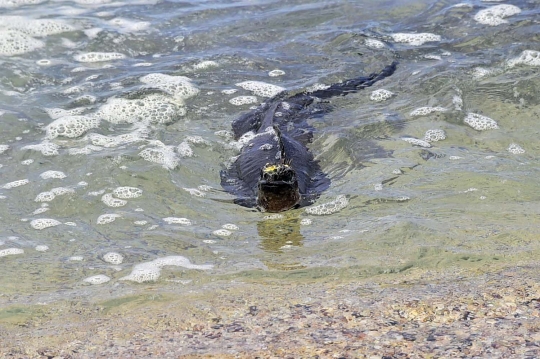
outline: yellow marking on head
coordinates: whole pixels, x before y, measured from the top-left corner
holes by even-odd
[[[266,165],[263,169],[264,172],[266,173],[273,172],[277,171],[278,167],[277,165]]]
[[[283,167],[288,168],[289,168],[289,165],[285,164],[266,164],[262,171],[265,173],[269,173],[278,171],[278,169]]]

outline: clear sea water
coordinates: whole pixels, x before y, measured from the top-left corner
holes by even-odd
[[[0,226],[0,305],[37,304],[83,295],[92,298],[127,295],[151,287],[184,286],[191,291],[210,281],[274,278],[349,279],[407,270],[509,264],[536,259],[540,252],[539,118],[540,110],[540,2],[531,0],[485,1],[475,0],[331,1],[309,0],[170,1],[54,0],[44,1],[0,0],[0,146]],[[246,81],[257,81],[295,91],[376,72],[397,58],[400,63],[395,75],[361,92],[331,100],[332,112],[309,121],[318,129],[310,147],[333,182],[315,204],[336,210],[327,216],[305,208],[273,216],[235,205],[220,186],[220,171],[238,152],[230,138],[231,122],[266,98],[236,84]],[[161,259],[170,265],[147,265],[157,282],[139,283],[124,279],[137,265]],[[371,92],[382,89],[393,93],[383,101],[373,101]],[[421,141],[429,129],[446,138],[431,142]],[[478,130],[466,123],[467,117],[493,128]],[[99,274],[111,280],[96,285],[84,281]],[[240,96],[255,102],[236,105],[229,101]],[[109,252],[119,253],[124,261],[106,261]],[[41,178],[46,171],[56,171],[56,178]],[[119,187],[136,187],[123,197]],[[149,74],[158,74],[158,82],[147,82]],[[105,213],[114,221],[102,224]],[[423,34],[424,42],[409,34]]]

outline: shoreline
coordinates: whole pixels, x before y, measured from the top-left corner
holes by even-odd
[[[500,269],[490,273],[476,274],[455,268],[437,272],[418,269],[396,274],[361,279],[357,282],[341,282],[326,278],[324,282],[269,284],[244,282],[212,283],[202,289],[160,293],[155,291],[100,302],[78,301],[59,302],[39,307],[34,306],[24,317],[24,309],[13,307],[13,317],[5,316],[9,309],[3,309],[0,318],[0,336],[4,342],[0,350],[0,358],[323,358],[345,358],[480,357],[499,358],[540,356],[540,265],[531,264]]]

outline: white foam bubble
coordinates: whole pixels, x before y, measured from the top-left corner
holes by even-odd
[[[203,145],[207,146],[210,145],[210,142],[206,140],[201,136],[195,135],[191,135],[193,136],[186,136],[185,140],[190,143],[197,145]]]
[[[85,29],[84,32],[87,37],[91,39],[95,39],[97,37],[99,33],[103,31],[103,29],[102,28],[94,27],[95,28]]]
[[[138,63],[131,65],[134,67],[148,67],[153,65],[152,63],[146,62],[141,62],[143,63]]]
[[[500,4],[502,5],[497,5],[481,10],[474,16],[474,20],[480,23],[485,25],[496,26],[505,23],[509,23],[504,18],[517,14],[521,12],[520,8],[516,6],[507,4]]]
[[[65,116],[55,120],[51,123],[45,128],[46,132],[46,139],[53,139],[59,136],[74,138],[79,137],[85,133],[90,129],[99,127],[100,121],[98,118],[87,116],[78,115],[76,116]]]
[[[386,45],[381,41],[374,39],[369,39],[369,38],[365,40],[365,45],[373,49],[381,49],[386,47]]]
[[[168,124],[185,115],[186,111],[184,107],[173,103],[168,97],[158,94],[152,94],[141,99],[133,100],[118,98],[112,98],[108,99],[107,103],[101,106],[94,116],[115,124],[126,123],[134,123],[139,122],[148,124],[152,123],[159,124]]]
[[[221,227],[224,229],[229,230],[238,230],[239,228],[238,226],[234,224],[228,223],[229,224],[225,224]]]
[[[145,263],[141,263],[134,266],[131,273],[124,277],[120,278],[120,280],[127,280],[136,282],[141,283],[151,281],[155,281],[159,278],[161,273],[161,269],[157,266],[156,266],[154,262],[147,262]]]
[[[476,130],[481,131],[491,129],[499,129],[497,122],[489,117],[473,113],[468,113],[463,122],[467,124]]]
[[[441,61],[442,59],[442,57],[438,55],[432,54],[427,54],[422,57],[426,58],[424,59],[433,60]]]
[[[265,151],[270,150],[274,148],[273,144],[272,144],[266,143],[268,144],[264,144],[259,147],[260,150],[264,150]]]
[[[525,150],[519,145],[515,143],[511,143],[513,144],[510,144],[507,150],[509,152],[513,154],[521,154],[525,153]]]
[[[116,219],[121,217],[121,215],[117,214],[103,214],[98,217],[96,223],[101,225],[110,223],[115,221]]]
[[[391,35],[394,41],[401,43],[407,43],[413,46],[418,46],[422,45],[427,42],[436,42],[441,41],[441,36],[436,34],[428,33],[396,33]]]
[[[312,224],[312,220],[308,218],[305,218],[301,220],[300,223],[300,224],[305,226],[310,225]]]
[[[106,190],[104,188],[103,190],[97,191],[93,191],[88,193],[88,195],[93,196],[98,196],[104,194]]]
[[[9,189],[14,188],[25,185],[29,183],[29,180],[27,179],[21,179],[23,180],[18,180],[14,181],[4,184],[1,188],[5,189]]]
[[[186,226],[188,226],[192,225],[192,223],[189,219],[185,218],[171,217],[162,218],[164,219],[162,220],[169,224],[178,224]]]
[[[84,279],[83,281],[90,284],[95,285],[97,285],[105,283],[110,281],[112,279],[111,278],[105,275],[95,275]]]
[[[85,90],[85,86],[84,85],[82,86],[73,86],[66,89],[62,91],[62,94],[67,95],[72,95],[81,93]]]
[[[156,88],[168,93],[179,100],[184,100],[198,94],[199,90],[191,81],[188,77],[180,76],[172,76],[160,73],[152,73],[144,76],[140,78],[140,81],[154,88]]]
[[[496,74],[498,71],[494,69],[489,69],[481,67],[477,67],[473,69],[472,73],[472,77],[477,80],[482,78]]]
[[[457,4],[450,7],[468,7],[472,8],[473,6],[474,5],[467,3],[462,3],[464,2]]]
[[[84,80],[88,82],[89,82],[94,80],[100,77],[100,75],[98,74],[94,74],[89,76]]]
[[[320,90],[328,89],[331,86],[325,84],[315,83],[317,84],[313,84],[313,85],[306,88],[306,92],[314,92]]]
[[[329,215],[340,211],[347,206],[349,202],[345,195],[338,195],[335,200],[330,202],[324,203],[320,205],[315,206],[306,208],[306,212],[310,214],[317,215]]]
[[[99,134],[94,133],[90,133],[87,138],[89,139],[93,146],[89,148],[90,152],[95,149],[95,146],[99,146],[108,148],[112,148],[120,146],[126,144],[130,143],[143,141],[147,137],[149,133],[146,128],[141,128],[129,133],[127,133],[115,136],[107,136]]]
[[[160,164],[166,169],[172,170],[178,166],[179,160],[174,152],[174,147],[170,146],[159,146],[161,147],[147,148],[139,153],[139,156],[143,158],[144,160]]]
[[[87,53],[82,53],[74,56],[74,60],[79,62],[88,63],[100,62],[109,61],[120,59],[125,59],[127,56],[121,53],[113,52],[89,52]]]
[[[81,45],[67,38],[62,38],[61,42],[62,46],[63,46],[69,49],[74,49]],[[54,63],[58,63],[60,62],[55,60]]]
[[[240,106],[248,104],[253,104],[258,102],[258,100],[256,96],[238,96],[229,100],[229,104],[230,103],[236,106]]]
[[[224,89],[226,90],[222,90],[221,93],[226,95],[230,95],[235,93],[239,91],[236,89]]]
[[[74,189],[65,187],[55,187],[57,188],[52,188],[51,191],[53,193],[57,196],[68,194],[72,194],[75,193]]]
[[[105,262],[115,265],[118,265],[122,263],[124,259],[123,255],[119,253],[115,252],[109,252],[105,254],[102,257]]]
[[[539,66],[540,66],[540,51],[528,50],[524,50],[518,57],[511,59],[506,62],[509,67],[513,67],[518,65]]]
[[[136,21],[124,18],[118,17],[119,18],[114,18],[108,21],[109,24],[116,27],[121,29],[122,31],[127,33],[138,32],[146,30],[150,27],[151,23],[144,21]]]
[[[253,92],[255,95],[268,98],[273,97],[279,93],[285,91],[285,88],[275,85],[263,82],[257,81],[243,81],[245,82],[236,83],[235,85],[249,91]]]
[[[59,150],[60,146],[54,143],[45,140],[42,143],[34,145],[29,145],[22,147],[22,149],[26,149],[33,150],[40,152],[45,156],[55,156],[59,154]]]
[[[447,111],[447,109],[443,107],[421,107],[414,110],[410,113],[410,116],[425,116],[430,114],[434,112],[443,112]]]
[[[177,147],[176,150],[180,156],[185,158],[190,157],[192,157],[194,154],[193,150],[189,144],[189,143],[185,142],[181,142]]]
[[[214,230],[212,233],[215,235],[223,237],[227,237],[231,235],[232,233],[232,232],[226,229],[217,229],[219,230]]]
[[[48,170],[50,171],[46,171],[40,174],[40,177],[43,179],[63,179],[67,177],[66,174],[60,171]]]
[[[112,193],[107,193],[102,196],[101,201],[106,205],[110,207],[120,207],[124,206],[128,203],[126,200],[115,198],[113,197]]]
[[[424,141],[430,142],[434,142],[441,141],[445,139],[446,139],[446,134],[444,130],[440,129],[429,129],[431,130],[427,130],[424,136]]]
[[[206,195],[206,194],[198,189],[194,188],[182,188],[186,191],[191,195],[195,197],[205,197]]]
[[[72,256],[67,259],[70,261],[82,261],[84,259],[83,256]]]
[[[190,269],[208,270],[213,268],[213,265],[198,265],[192,264],[188,258],[181,256],[169,256],[167,257],[159,258],[153,261],[141,263],[134,266],[131,273],[127,276],[120,278],[120,280],[127,280],[141,283],[151,281],[156,281],[160,276],[162,267],[167,266],[178,266]]]
[[[213,189],[214,188],[208,185],[199,185],[197,188],[201,191],[207,192]]]
[[[47,245],[37,245],[35,248],[35,250],[40,252],[44,252],[50,249],[49,248]]]
[[[33,5],[42,3],[48,0],[0,0],[0,8],[14,8],[27,5]]]
[[[29,159],[21,161],[21,164],[24,165],[29,165],[33,163],[35,161],[32,159]]]
[[[4,153],[5,152],[10,148],[9,145],[0,145],[0,154]]]
[[[57,226],[61,224],[63,224],[59,221],[54,219],[47,218],[43,218],[41,219],[36,219],[31,221],[30,223],[31,227],[37,230],[40,230],[45,229],[51,227]]]
[[[118,198],[125,199],[137,198],[141,196],[142,196],[143,191],[139,188],[126,186],[121,186],[123,187],[117,187],[117,188],[113,190],[113,194]]]
[[[47,207],[42,207],[37,209],[31,214],[36,215],[41,214],[49,210],[49,208]]]
[[[1,250],[0,251],[0,257],[11,255],[23,254],[24,252],[24,250],[19,248],[9,248]]]
[[[395,95],[394,94],[394,93],[390,91],[383,89],[380,89],[373,91],[370,96],[370,98],[372,101],[379,102],[385,101]]]
[[[272,127],[268,127],[264,132],[257,134],[256,135],[254,131],[249,131],[243,134],[238,140],[239,141],[234,141],[230,142],[230,146],[239,150],[240,150],[246,145],[253,139],[258,136],[265,136],[270,133],[276,134],[273,128]]]
[[[210,60],[206,60],[204,61],[203,61],[194,65],[193,68],[197,70],[206,69],[219,66],[217,62]]]
[[[463,99],[458,95],[454,95],[452,101],[454,105],[455,110],[457,111],[461,111],[463,104]]]
[[[56,196],[53,192],[49,191],[45,191],[47,192],[42,192],[38,194],[34,200],[36,202],[48,202],[53,200]]]
[[[267,74],[271,77],[276,77],[285,75],[285,71],[277,69],[271,71]]]
[[[405,138],[400,138],[404,141],[412,144],[418,146],[427,148],[431,147],[431,144],[428,142],[424,140],[414,138],[410,137],[403,137]]]
[[[43,42],[32,37],[22,32],[14,30],[0,30],[0,55],[7,56],[12,56],[19,55],[33,51],[40,48],[44,46]]]
[[[64,21],[55,19],[32,19],[20,16],[0,16],[0,23],[4,27],[11,29],[16,30],[31,36],[40,37],[76,30],[76,28]]]

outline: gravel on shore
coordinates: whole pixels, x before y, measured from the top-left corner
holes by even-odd
[[[0,358],[288,358],[540,358],[540,269],[537,264],[503,269],[483,274],[463,273],[459,270],[440,272],[413,270],[404,273],[374,277],[353,282],[327,279],[323,282],[279,283],[222,282],[209,285],[202,290],[190,290],[184,286],[183,291],[163,293],[153,289],[144,294],[100,302],[72,301],[51,304],[30,311],[24,316],[6,316],[6,310],[0,311]]]

